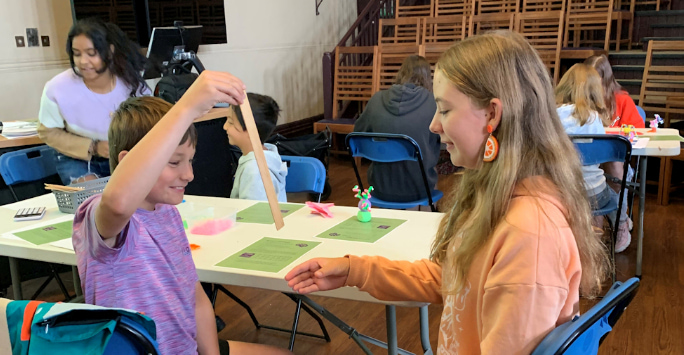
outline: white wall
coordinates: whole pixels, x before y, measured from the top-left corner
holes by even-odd
[[[323,52],[331,51],[356,18],[356,0],[324,0],[320,8],[320,15],[316,17],[314,0],[261,0],[255,1],[225,0],[228,44],[200,46],[199,55],[206,68],[212,70],[229,71],[242,79],[250,91],[270,95],[277,101],[283,110],[280,123],[293,121],[323,113],[321,62]],[[70,0],[0,0],[0,49],[0,116],[0,120],[36,118],[43,86],[50,78],[68,67],[68,59],[64,49],[68,29],[72,25]],[[37,27],[40,35],[50,35],[51,47],[32,47],[16,48],[13,36],[24,35],[26,27]]]

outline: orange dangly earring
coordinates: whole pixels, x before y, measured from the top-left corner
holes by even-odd
[[[487,125],[487,132],[489,133],[489,137],[487,138],[485,150],[484,155],[484,162],[491,162],[496,159],[499,149],[499,145],[497,139],[492,135],[493,131],[492,125]]]

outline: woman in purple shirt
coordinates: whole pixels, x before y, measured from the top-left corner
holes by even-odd
[[[67,47],[71,68],[57,75],[46,84],[42,95],[39,116],[40,125],[38,131],[40,138],[57,151],[56,169],[64,184],[90,180],[110,175],[107,133],[111,118],[110,114],[116,110],[121,103],[129,97],[151,95],[150,90],[141,76],[145,60],[138,45],[129,40],[117,26],[97,19],[85,19],[75,23],[68,34]]]

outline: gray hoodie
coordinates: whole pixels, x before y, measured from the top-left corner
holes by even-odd
[[[259,171],[254,153],[252,152],[239,158],[238,164],[230,197],[231,198],[245,199],[266,201],[267,197]],[[264,153],[276,194],[279,202],[287,202],[286,192],[285,188],[287,172],[287,164],[282,161],[275,145],[264,143],[265,148]]]
[[[437,109],[433,94],[425,88],[410,83],[402,85],[393,85],[387,90],[380,91],[373,95],[359,119],[355,122],[354,131],[359,132],[392,133],[408,135],[416,141],[420,147],[428,183],[431,189],[435,188],[437,181],[437,173],[435,167],[439,159],[440,147],[440,141],[439,136],[430,132],[428,128]],[[383,200],[395,202],[406,202],[426,198],[424,182],[417,162],[407,161],[394,163],[372,163],[368,171],[369,182],[374,188],[373,195]]]

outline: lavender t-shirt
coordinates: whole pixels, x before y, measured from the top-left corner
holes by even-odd
[[[134,213],[128,225],[117,238],[114,248],[107,246],[97,231],[95,223],[95,210],[101,199],[101,195],[96,195],[85,201],[75,214],[72,239],[77,258],[79,273],[86,303],[102,306],[132,309],[144,313],[155,321],[159,346],[162,354],[197,354],[195,310],[195,286],[198,278],[180,215],[174,206],[158,204],[154,212],[140,209]]]
[[[111,121],[111,114],[118,108],[121,103],[130,97],[131,89],[124,81],[117,77],[115,87],[111,92],[104,94],[95,93],[89,90],[84,83],[82,78],[76,75],[71,68],[55,76],[46,83],[41,101],[41,110],[39,117],[42,124],[48,128],[65,128],[70,132],[85,137],[101,140],[107,140],[108,129]],[[141,95],[151,95],[150,89],[145,87]],[[136,91],[136,96],[140,96],[140,91]]]

